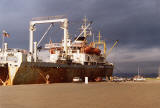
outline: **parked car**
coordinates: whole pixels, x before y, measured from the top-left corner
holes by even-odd
[[[82,82],[82,78],[78,77],[74,77],[73,80],[73,82]]]
[[[116,82],[125,82],[126,80],[126,79],[119,77],[113,77],[113,80],[111,81]]]

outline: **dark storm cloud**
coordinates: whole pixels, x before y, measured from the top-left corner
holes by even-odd
[[[110,2],[101,3],[101,5],[100,5],[96,7],[96,5],[98,5],[98,1],[97,3],[94,7],[95,13],[91,12],[93,17],[99,22],[95,22],[99,24],[97,28],[101,28],[103,34],[108,36],[105,37],[111,39],[119,39],[122,44],[122,45],[133,44],[138,44],[137,47],[151,47],[154,45],[159,45],[158,39],[159,40],[160,38],[159,36],[160,32],[159,27],[160,29],[160,25],[159,21],[160,17],[159,12],[160,14],[159,8],[156,6],[160,3],[159,2],[154,0],[136,0],[132,1],[122,0],[118,2],[117,0],[114,0]],[[95,11],[97,10],[98,12]]]
[[[95,36],[100,30],[104,40],[105,39],[108,42],[113,42],[113,40],[119,40],[119,44],[118,51],[113,51],[113,53],[117,53],[116,57],[118,58],[117,61],[121,61],[120,64],[123,67],[128,71],[130,70],[133,64],[136,66],[137,63],[144,63],[146,62],[157,66],[159,62],[157,61],[160,59],[156,59],[160,55],[155,55],[150,52],[158,53],[160,52],[159,48],[160,44],[159,40],[160,40],[160,0],[0,0],[0,31],[6,29],[10,33],[11,37],[5,40],[9,43],[9,47],[28,48],[29,28],[29,22],[33,17],[48,16],[62,15],[66,15],[71,21],[70,25],[71,25],[70,31],[73,37],[78,30],[80,30],[76,27],[80,27],[80,23],[77,26],[75,22],[80,22],[84,16],[87,16],[88,19],[94,22],[93,25],[93,29]],[[125,67],[126,62],[129,66],[129,68]],[[153,49],[157,49],[156,51]]]
[[[160,15],[157,15],[160,13],[158,5],[160,4],[158,0],[136,0],[132,1],[128,0],[83,0],[79,1],[71,0],[30,0],[26,1],[18,0],[0,0],[0,15],[1,19],[0,24],[1,24],[0,29],[9,29],[12,34],[17,37],[23,41],[23,39],[28,40],[28,26],[29,20],[33,17],[44,16],[64,15],[68,16],[71,20],[75,21],[79,21],[86,15],[89,19],[94,21],[94,27],[96,34],[100,30],[105,37],[105,39],[112,39],[114,40],[119,39],[122,45],[133,44],[137,44],[141,47],[145,47],[148,42],[149,46],[146,47],[150,47],[153,45],[159,45],[158,39],[160,39],[159,35],[160,33],[160,22],[159,24]]]

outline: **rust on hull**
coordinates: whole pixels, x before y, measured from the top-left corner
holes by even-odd
[[[15,76],[13,80],[13,85],[24,84],[40,84],[47,83],[48,81],[51,83],[57,83],[68,82],[72,82],[74,76],[75,77],[80,77],[83,79],[84,77],[88,77],[89,79],[89,81],[95,81],[93,80],[97,77],[104,77],[108,76],[108,77],[112,76],[113,71],[113,67],[112,65],[100,66],[92,66],[86,65],[88,66],[80,65],[74,65],[62,64],[44,63],[33,63],[25,62],[27,63],[22,63]]]
[[[1,85],[7,80],[8,76],[8,64],[0,64],[0,85]]]

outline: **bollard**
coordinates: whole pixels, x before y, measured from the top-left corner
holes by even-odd
[[[49,78],[50,77],[48,73],[46,76],[46,84],[49,84],[50,83]]]
[[[88,77],[85,77],[85,84],[88,84]]]

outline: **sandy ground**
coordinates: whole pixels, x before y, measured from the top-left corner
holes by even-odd
[[[160,80],[150,80],[146,82],[119,82],[121,83],[115,82],[108,82],[90,83],[87,85],[83,83],[63,83],[59,84],[39,85],[29,85],[7,86],[1,86],[0,89],[0,108],[160,108]]]

